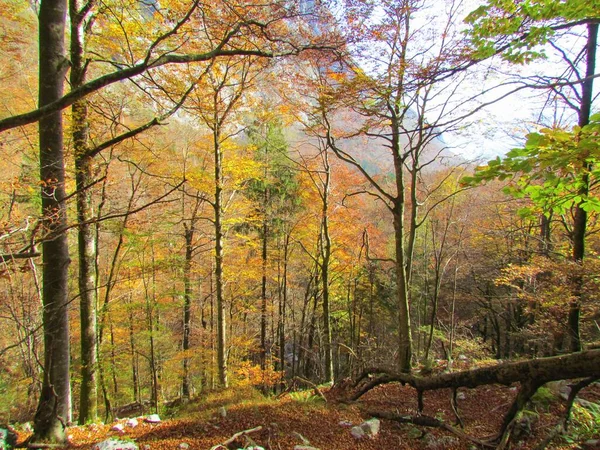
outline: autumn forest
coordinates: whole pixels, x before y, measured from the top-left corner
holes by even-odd
[[[598,194],[600,143],[596,55],[600,6],[595,0],[482,0],[477,2],[412,0],[214,0],[1,0],[0,21],[0,108],[0,423],[33,422],[31,443],[65,443],[67,423],[109,422],[132,406],[160,414],[168,406],[229,389],[251,388],[270,398],[305,388],[324,398],[324,390],[357,382],[348,402],[392,382],[412,386],[419,414],[385,419],[444,429],[439,419],[423,415],[423,392],[441,389],[456,389],[496,384],[519,386],[491,445],[506,449],[527,402],[547,383],[574,379],[564,418],[566,424],[577,392],[600,380],[600,198]]]

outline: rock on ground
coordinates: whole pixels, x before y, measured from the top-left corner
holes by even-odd
[[[115,439],[108,439],[96,444],[92,448],[92,450],[138,450],[138,447],[136,443],[131,441],[123,441]]]

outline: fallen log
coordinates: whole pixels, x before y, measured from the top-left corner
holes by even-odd
[[[491,441],[496,444],[499,450],[508,447],[512,431],[526,404],[536,392],[538,388],[548,382],[562,380],[588,378],[582,385],[600,377],[600,349],[593,350],[552,357],[505,363],[492,366],[426,377],[422,377],[403,373],[391,373],[384,370],[374,369],[372,373],[381,374],[361,385],[361,381],[368,377],[369,373],[364,373],[354,386],[361,386],[351,399],[356,400],[375,387],[387,383],[398,382],[404,385],[408,384],[416,390],[419,415],[423,410],[423,392],[448,388],[455,390],[460,387],[474,388],[482,385],[499,384],[507,386],[518,382],[521,386],[516,398],[506,414],[501,429],[496,438]],[[435,423],[428,420],[404,417],[399,420],[409,420],[414,424],[443,428],[456,434],[456,430],[439,421]],[[398,421],[400,416],[392,419]]]
[[[518,382],[522,383],[535,380],[536,384],[543,384],[551,381],[600,376],[600,348],[587,351],[552,357],[505,363],[492,366],[456,372],[447,373],[428,377],[423,377],[402,373],[391,373],[376,369],[375,372],[384,374],[367,382],[352,396],[352,400],[356,400],[370,390],[379,385],[394,382],[410,385],[419,392],[448,388],[468,387],[473,388],[483,385],[495,384],[508,385]]]

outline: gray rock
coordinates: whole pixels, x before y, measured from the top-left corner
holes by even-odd
[[[118,423],[114,425],[110,428],[110,431],[115,431],[120,433],[124,433],[124,426],[122,423]]]
[[[160,423],[161,421],[161,420],[158,414],[151,414],[145,418],[145,422],[150,423]]]
[[[367,436],[373,438],[377,436],[380,430],[380,420],[376,418],[372,418],[364,422],[360,425],[361,428]]]
[[[226,408],[222,406],[218,408],[218,412],[219,414],[222,418],[226,418],[227,414]]]
[[[300,445],[296,445],[294,448],[294,450],[318,450],[320,449],[310,446]]]
[[[459,400],[465,400],[466,398],[466,394],[464,392],[461,392],[457,393],[456,399]]]
[[[127,420],[125,425],[130,428],[134,428],[138,426],[139,423],[137,419],[136,418],[132,418]]]
[[[353,426],[351,430],[351,435],[356,439],[361,439],[365,437],[365,433],[361,426]]]
[[[431,434],[427,434],[425,440],[427,444],[427,448],[432,449],[445,449],[454,446],[458,442],[458,438],[450,436],[444,436],[436,437]]]
[[[583,448],[587,450],[598,449],[600,449],[600,439],[592,439],[585,441],[582,445]]]
[[[116,439],[108,439],[96,444],[92,448],[92,450],[139,450],[139,449],[136,443],[131,441],[123,441]]]
[[[349,421],[345,420],[343,420],[339,422],[339,425],[343,427],[352,427],[353,425],[353,423]]]
[[[190,445],[187,443],[180,443],[178,446],[179,449],[182,450],[186,450],[190,448]]]

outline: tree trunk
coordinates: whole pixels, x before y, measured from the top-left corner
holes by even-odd
[[[593,98],[593,77],[595,73],[598,24],[588,24],[588,34],[586,46],[586,80],[582,85],[578,124],[581,128],[589,123]],[[579,325],[581,301],[583,294],[583,276],[575,275],[573,279],[574,288],[573,297],[569,307],[568,323],[569,341],[569,348],[572,352],[581,350],[581,345]],[[573,228],[572,233],[573,245],[572,258],[574,262],[582,264],[585,254],[585,238],[588,220],[587,213],[580,203],[575,209]],[[585,176],[579,193],[584,200],[589,193],[589,173],[593,168],[591,164],[586,161],[589,155],[581,155],[581,159],[584,163],[588,172]]]
[[[34,441],[64,442],[66,422],[70,414],[69,328],[68,315],[68,268],[70,262],[66,232],[62,231],[67,223],[65,195],[65,178],[62,115],[60,111],[43,117],[39,123],[40,171],[43,224],[50,237],[42,243],[43,263],[43,283],[44,371],[42,388],[34,422]],[[65,34],[67,5],[65,0],[43,0],[40,5],[39,16],[39,106],[42,107],[62,97],[65,72],[68,66],[65,56],[64,38]]]
[[[191,300],[192,296],[191,281],[191,270],[193,251],[194,223],[189,226],[185,225],[185,247],[186,249],[184,267],[184,299],[183,322],[182,350],[184,353],[183,361],[182,388],[182,394],[183,398],[189,399],[191,395],[190,376],[190,359],[187,354],[190,348],[191,318]]]
[[[220,147],[220,138],[219,131],[215,129],[213,132],[214,144],[214,160],[215,166],[214,171],[215,190],[213,207],[214,205],[215,218],[214,222],[215,230],[215,274],[217,321],[217,359],[219,382],[222,388],[228,386],[226,345],[226,329],[225,308],[223,294],[223,241],[222,218],[222,185],[223,181],[222,170],[222,151]],[[219,123],[216,117],[215,118],[215,123]]]
[[[405,190],[404,165],[401,155],[401,144],[399,140],[400,135],[399,126],[397,122],[398,118],[394,115],[392,123],[392,143],[396,188],[396,196],[393,203],[393,218],[395,246],[395,266],[397,286],[398,328],[399,345],[398,350],[398,366],[400,371],[407,373],[411,371],[412,349],[412,342],[409,300],[409,285],[406,249],[404,241],[405,227],[404,221],[405,205]],[[391,106],[390,111],[394,114],[394,110]]]
[[[596,376],[600,375],[600,350],[590,350],[556,357],[534,359],[500,364],[493,366],[457,372],[447,373],[430,377],[420,377],[402,373],[381,375],[365,384],[351,399],[356,400],[376,386],[391,382],[398,382],[408,384],[417,390],[422,392],[439,389],[464,387],[473,388],[483,385],[494,384],[509,385],[516,382],[523,383],[535,382],[539,386],[551,381]],[[359,380],[377,371],[371,370],[364,373]]]
[[[262,371],[265,371],[267,365],[266,362],[266,348],[267,344],[266,340],[267,330],[267,256],[268,234],[267,211],[268,193],[268,189],[265,187],[264,196],[264,202],[263,206],[264,210],[264,214],[262,228],[262,249],[261,256],[262,268],[261,291],[261,317],[260,340],[260,367]],[[263,390],[267,388],[264,385]]]
[[[79,425],[97,419],[97,387],[96,374],[97,370],[96,275],[95,268],[96,254],[95,235],[93,227],[89,222],[93,215],[92,208],[92,195],[89,186],[93,183],[92,159],[88,154],[89,129],[87,104],[86,100],[80,100],[72,105],[72,136],[75,159],[78,232],[79,284],[81,336],[81,378],[79,412]],[[86,74],[84,58],[84,28],[85,13],[80,12],[78,0],[70,0],[71,40],[70,45],[71,67],[70,77],[71,89],[76,89],[85,82]]]
[[[325,345],[325,382],[334,382],[332,342],[329,284],[329,268],[331,256],[331,239],[329,231],[329,196],[331,173],[328,157],[328,151],[325,149],[323,154],[325,177],[322,188],[322,205],[321,230],[322,236],[321,241],[321,256],[322,260],[321,267],[322,296],[323,300],[323,317]]]
[[[131,362],[133,398],[132,399],[133,402],[140,402],[141,399],[139,382],[138,365],[138,359],[136,349],[135,331],[134,320],[134,312],[131,295],[130,294],[129,303],[129,337]]]

